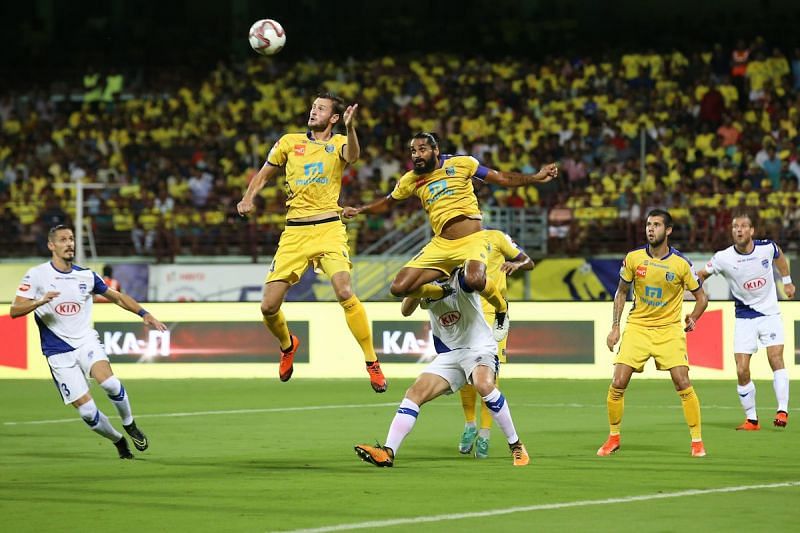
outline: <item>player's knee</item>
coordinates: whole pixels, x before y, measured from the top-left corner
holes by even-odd
[[[335,289],[336,296],[338,301],[343,302],[352,298],[354,294],[350,286],[343,288]]]
[[[484,290],[486,283],[486,278],[484,272],[466,272],[464,278],[465,283],[472,289],[480,292]]]
[[[390,291],[393,296],[398,297],[403,297],[407,295],[410,290],[410,283],[404,280],[400,281],[395,279],[390,286]]]
[[[280,309],[282,302],[278,301],[276,302],[262,302],[261,307],[261,312],[263,316],[273,315],[277,313]]]

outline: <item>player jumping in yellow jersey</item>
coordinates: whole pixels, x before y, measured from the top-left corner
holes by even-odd
[[[409,145],[413,169],[402,176],[390,194],[369,204],[357,207],[344,207],[343,218],[351,218],[363,212],[382,213],[394,207],[397,203],[414,195],[418,196],[429,217],[434,233],[433,239],[399,271],[391,285],[391,294],[401,297],[441,299],[445,290],[439,285],[430,283],[443,275],[449,275],[457,267],[465,263],[465,277],[467,285],[481,294],[495,308],[494,336],[497,341],[502,340],[508,333],[507,306],[494,281],[486,277],[486,266],[490,246],[486,235],[481,228],[481,213],[472,183],[473,177],[504,187],[515,187],[548,182],[559,174],[555,164],[545,165],[538,173],[529,175],[513,172],[502,172],[482,166],[474,157],[442,155],[439,149],[439,142],[433,133],[422,132],[414,135]]]
[[[280,343],[282,353],[279,369],[280,381],[289,381],[293,372],[293,360],[300,340],[289,331],[281,306],[290,287],[298,282],[310,264],[329,276],[337,299],[344,309],[346,321],[363,352],[372,388],[379,393],[386,392],[387,384],[374,350],[370,326],[364,307],[352,290],[351,283],[349,249],[345,227],[340,218],[341,208],[339,204],[343,169],[359,159],[360,148],[354,122],[358,104],[345,108],[342,99],[325,92],[314,100],[309,115],[307,132],[286,134],[273,146],[263,167],[252,180],[237,207],[239,214],[243,216],[252,211],[254,198],[267,182],[285,168],[288,197],[286,227],[282,234],[267,278],[261,306],[264,324]],[[333,128],[342,119],[348,135],[333,134]]]
[[[533,269],[534,264],[530,257],[516,244],[510,236],[500,230],[486,229],[491,246],[487,268],[487,277],[495,282],[502,296],[506,299],[507,293],[507,284],[506,277],[520,270],[524,271]],[[468,454],[475,448],[475,458],[487,458],[489,453],[489,437],[492,424],[492,415],[485,402],[481,402],[480,430],[476,425],[476,407],[477,393],[473,385],[467,384],[459,390],[465,419],[465,426],[459,444],[459,453]],[[494,309],[485,299],[481,298],[482,310],[488,324],[493,322]],[[497,357],[500,363],[506,363],[507,359],[506,352],[507,337],[498,343]],[[495,383],[499,383],[499,371],[495,376]]]
[[[689,260],[667,242],[672,230],[672,218],[666,210],[654,209],[647,214],[646,225],[647,245],[627,253],[620,271],[620,281],[614,298],[613,325],[606,344],[611,352],[620,338],[620,320],[629,288],[633,284],[634,304],[629,316],[615,362],[613,378],[608,391],[607,402],[610,436],[597,452],[597,456],[607,456],[620,449],[620,429],[624,406],[624,392],[634,372],[641,372],[648,359],[653,356],[657,370],[668,370],[681,401],[685,418],[691,434],[691,456],[704,457],[706,453],[702,440],[700,405],[689,378],[688,358],[685,332],[693,330],[697,321],[706,309],[708,299]],[[696,300],[694,308],[685,318],[685,329],[681,323],[682,304],[685,290],[692,291]]]

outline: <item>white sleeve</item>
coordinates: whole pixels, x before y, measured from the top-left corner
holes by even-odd
[[[30,268],[22,279],[15,295],[32,300],[37,300],[38,284],[38,280],[36,275],[35,268]]]
[[[705,271],[710,275],[719,274],[722,270],[719,260],[718,254],[714,254],[710,260],[706,263],[705,267]]]

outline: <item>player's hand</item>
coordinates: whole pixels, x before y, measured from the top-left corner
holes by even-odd
[[[546,183],[550,181],[558,176],[558,168],[555,163],[551,163],[544,166],[535,174],[535,181],[541,183]]]
[[[37,306],[45,305],[60,295],[60,292],[56,291],[50,291],[46,293],[45,293],[41,299],[37,301]]]
[[[507,275],[511,275],[519,269],[519,265],[515,262],[507,261],[500,266],[500,271]]]
[[[244,216],[251,212],[254,206],[252,200],[242,199],[237,205],[237,210],[240,216]]]
[[[345,127],[348,129],[355,126],[354,121],[355,116],[358,108],[358,104],[354,104],[349,106],[348,106],[344,113],[343,118]]]
[[[610,332],[607,337],[607,346],[609,350],[613,352],[615,346],[620,338],[620,331],[618,326],[614,326]]]
[[[342,214],[343,218],[347,219],[351,219],[360,214],[361,210],[358,208],[353,207],[349,206],[347,206],[343,208]]]
[[[685,332],[689,332],[694,330],[696,326],[696,320],[692,316],[691,314],[687,314],[685,318],[685,321],[686,325],[684,329]]]
[[[168,330],[167,326],[158,320],[150,313],[146,313],[143,318],[144,323],[162,332]]]
[[[791,284],[786,284],[783,286],[784,292],[789,299],[793,299],[795,295],[795,291],[796,289],[794,283],[789,283]]]

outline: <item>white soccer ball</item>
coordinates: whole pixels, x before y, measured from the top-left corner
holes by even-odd
[[[279,52],[285,44],[286,40],[286,34],[281,24],[274,20],[270,19],[264,19],[256,22],[252,25],[249,31],[249,42],[251,47],[258,53],[262,55],[273,55]]]

